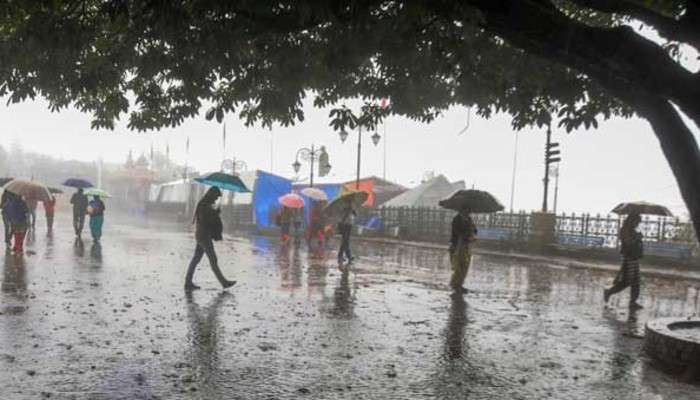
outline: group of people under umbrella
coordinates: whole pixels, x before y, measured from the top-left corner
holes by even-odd
[[[439,202],[439,206],[458,212],[452,219],[449,252],[452,273],[449,284],[454,294],[465,294],[467,290],[464,285],[471,263],[473,244],[478,236],[478,230],[472,218],[471,213],[494,213],[504,210],[503,205],[490,193],[473,189],[457,191],[448,198]],[[202,257],[206,254],[216,277],[224,288],[232,286],[237,282],[226,279],[220,269],[212,241],[222,240],[223,224],[220,217],[220,210],[214,207],[223,190],[238,192],[250,192],[237,176],[221,173],[213,173],[194,180],[211,186],[197,205],[193,218],[196,244],[194,254],[188,268],[185,281],[185,290],[199,289],[193,282],[195,270]],[[644,256],[642,234],[637,230],[643,214],[663,216],[672,216],[671,212],[663,206],[643,202],[621,203],[612,212],[626,216],[619,233],[622,266],[611,287],[604,290],[604,299],[606,304],[611,296],[627,288],[631,287],[630,308],[640,308],[638,301],[640,283],[639,260]],[[340,196],[329,203],[325,193],[315,188],[305,188],[301,193],[313,200],[306,240],[318,240],[323,242],[331,224],[336,223],[341,240],[338,256],[339,264],[353,261],[350,246],[350,238],[357,211],[366,201],[369,195],[362,191],[353,191]],[[301,217],[305,202],[299,194],[291,193],[278,198],[282,209],[276,220],[281,229],[283,241],[288,241],[291,228]]]
[[[318,188],[310,187],[301,190],[300,194],[292,193],[281,196],[278,200],[281,208],[275,217],[275,222],[280,228],[282,242],[287,244],[293,236],[297,245],[302,235],[302,228],[304,224],[304,212],[307,202],[304,197],[308,199],[309,207],[308,220],[305,235],[309,248],[313,250],[323,248],[327,237],[334,232],[334,223],[342,239],[338,257],[339,263],[353,260],[349,242],[356,211],[360,207],[367,201],[368,193],[361,191],[353,191],[343,194],[329,203],[327,194]]]
[[[4,237],[7,248],[12,250],[14,254],[20,255],[24,253],[24,243],[27,232],[33,232],[36,228],[36,211],[38,203],[41,202],[45,211],[48,235],[52,233],[57,199],[56,195],[64,193],[61,189],[49,187],[37,181],[11,178],[0,178],[3,191],[0,204],[4,226]],[[97,242],[101,239],[105,207],[102,198],[109,197],[108,193],[100,189],[94,188],[90,182],[82,179],[70,178],[63,183],[64,186],[78,188],[69,201],[73,207],[73,225],[76,237],[80,239],[84,224],[86,214],[90,215],[90,227],[93,239]],[[88,200],[88,196],[92,196],[92,200]]]

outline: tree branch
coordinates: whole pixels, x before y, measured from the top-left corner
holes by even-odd
[[[533,0],[468,0],[468,4],[480,11],[483,28],[507,40],[517,47],[551,60],[556,60],[563,64],[587,74],[596,79],[605,78],[620,81],[632,87],[642,88],[648,93],[663,97],[676,103],[700,127],[700,75],[691,73],[676,63],[659,45],[638,35],[629,27],[620,27],[608,29],[592,27],[575,21],[551,7],[542,7],[540,3]],[[460,9],[466,19],[472,10]]]
[[[624,0],[569,0],[578,5],[606,13],[624,14],[640,21],[658,30],[659,34],[667,39],[686,43],[700,50],[700,19],[698,15],[699,7],[696,3],[689,3],[685,14],[678,19],[668,17],[645,6],[636,1]]]

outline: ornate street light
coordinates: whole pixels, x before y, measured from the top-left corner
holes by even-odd
[[[342,143],[344,143],[347,139],[349,135],[349,134],[345,129],[341,129],[341,130],[339,133],[340,138]]]
[[[297,160],[295,160],[295,161],[292,165],[295,172],[296,173],[298,173],[301,167],[301,163]]]
[[[366,131],[375,130],[377,125],[387,113],[385,108],[375,104],[365,103],[359,115],[354,114],[351,110],[344,106],[340,108],[332,110],[329,115],[333,118],[331,125],[334,129],[339,131],[339,136],[343,144],[348,137],[348,133],[345,128],[347,126],[358,131],[357,156],[356,187],[359,191],[360,176],[362,137],[363,129]],[[374,145],[377,146],[381,138],[377,131],[370,137]]]
[[[328,156],[326,152],[325,146],[322,146],[318,149],[312,144],[311,148],[301,148],[296,152],[295,161],[292,166],[296,174],[300,171],[301,165],[299,159],[310,162],[310,186],[313,187],[314,173],[314,163],[319,161],[319,175],[323,176],[327,175],[331,167],[328,161]]]
[[[228,172],[233,175],[237,175],[238,171],[242,171],[247,170],[247,164],[242,160],[238,160],[234,158],[232,159],[224,159],[221,164],[221,172]]]
[[[376,131],[371,137],[371,139],[374,145],[377,146],[381,138],[381,137]]]

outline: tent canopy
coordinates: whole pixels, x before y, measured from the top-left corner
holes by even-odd
[[[420,185],[403,193],[383,204],[386,207],[438,207],[438,201],[448,196],[457,190],[465,189],[465,182],[461,181],[450,183],[444,175],[438,175],[438,176],[420,184]]]

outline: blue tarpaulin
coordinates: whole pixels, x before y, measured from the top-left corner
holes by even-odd
[[[256,226],[261,229],[270,228],[275,228],[274,218],[280,207],[277,199],[285,194],[290,193],[292,189],[291,180],[262,171],[257,171],[257,177],[255,184],[253,198],[253,203],[255,215]]]

